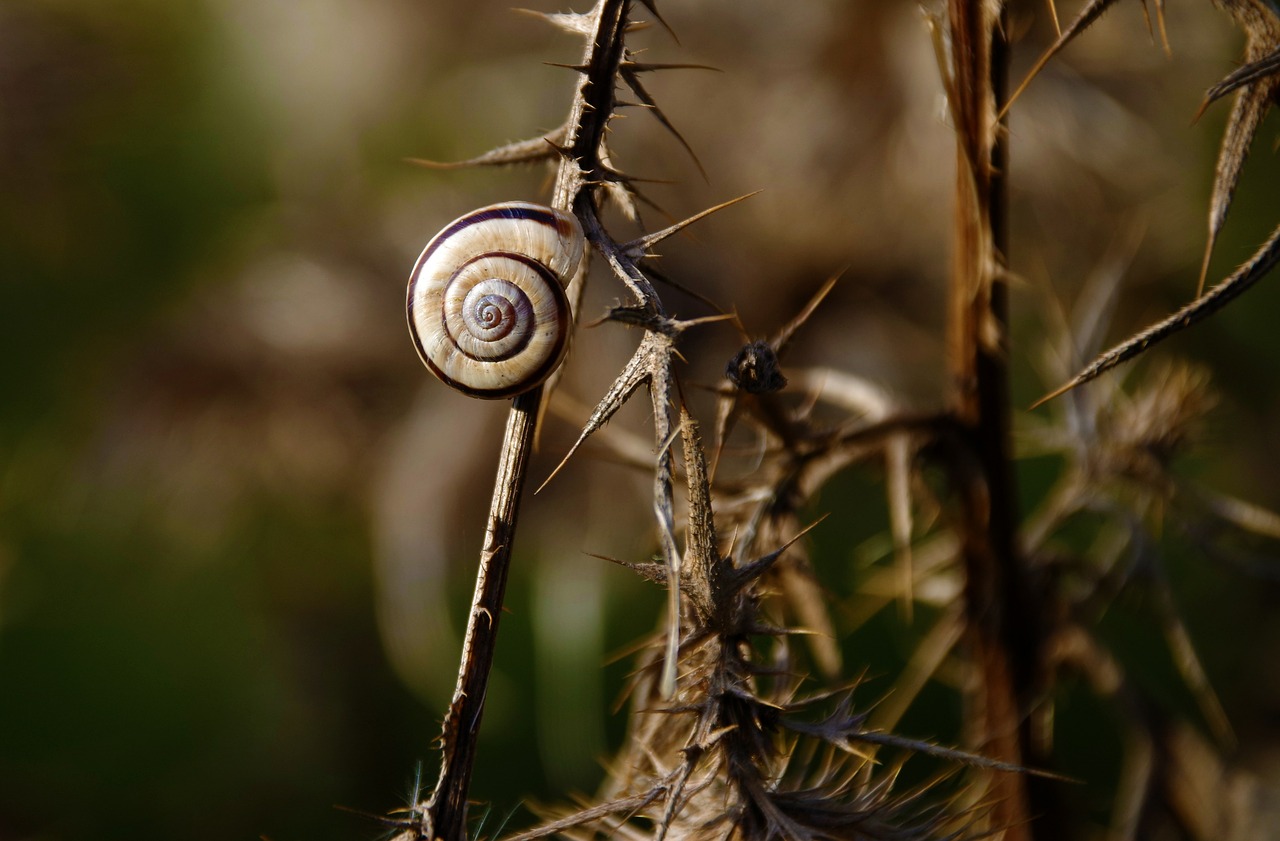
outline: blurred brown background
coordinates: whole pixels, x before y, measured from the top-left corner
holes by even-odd
[[[448,220],[488,201],[546,198],[546,171],[429,171],[403,158],[459,159],[560,124],[574,83],[575,40],[497,2],[422,0],[5,0],[0,22],[0,839],[372,838],[379,828],[331,805],[383,811],[408,803],[417,761],[434,781],[433,741],[449,693],[505,404],[470,401],[433,382],[416,359],[403,324],[404,279],[423,243]],[[944,382],[941,329],[949,231],[952,148],[934,56],[916,3],[842,0],[785,4],[708,0],[661,6],[680,43],[656,26],[636,37],[645,60],[703,63],[722,69],[652,76],[650,89],[702,160],[706,181],[682,149],[638,108],[613,126],[619,163],[655,180],[645,222],[656,227],[742,193],[764,191],[663,246],[662,271],[737,312],[753,334],[775,330],[832,274],[844,277],[799,342],[793,362],[838,366],[889,387],[912,406],[938,405]],[[1060,377],[1043,344],[1087,277],[1117,255],[1133,258],[1108,337],[1118,339],[1192,296],[1224,103],[1189,127],[1203,90],[1235,67],[1241,39],[1206,2],[1170,5],[1171,59],[1148,37],[1137,2],[1121,4],[1034,84],[1013,114],[1016,400],[1026,406]],[[522,800],[592,790],[623,723],[608,711],[628,664],[604,660],[656,626],[662,595],[583,553],[643,559],[652,551],[645,478],[592,447],[527,506],[473,794],[493,804],[488,833]],[[1156,350],[1209,365],[1222,399],[1184,470],[1203,484],[1278,508],[1280,282],[1272,277],[1209,324]],[[1191,550],[1176,558],[1177,588],[1194,636],[1242,737],[1241,762],[1273,774],[1279,698],[1275,566],[1262,548],[1256,575],[1214,566]],[[882,540],[885,520],[874,477],[854,477],[831,490],[832,526],[814,533],[820,574],[839,600],[855,601],[861,544]],[[1247,256],[1279,220],[1274,117],[1262,132],[1213,267],[1216,277]],[[580,334],[563,391],[570,417],[595,401],[638,337],[612,324]],[[725,324],[689,336],[686,392],[705,425],[712,419],[705,393],[740,338]],[[887,688],[915,633],[894,615],[846,641],[851,667],[870,662]],[[1016,77],[1052,36],[1042,2],[1015,3]],[[1183,709],[1159,636],[1119,632]],[[567,423],[551,420],[534,473],[540,482],[574,436]],[[944,737],[955,716],[928,700],[904,731]],[[1093,733],[1099,744],[1077,759],[1103,779],[1114,770],[1117,736]],[[646,443],[647,408],[633,406],[610,430]],[[587,319],[623,294],[597,272]],[[1046,485],[1055,465],[1032,461],[1023,480],[1029,498]],[[673,291],[665,297],[678,315],[709,314],[696,300]]]

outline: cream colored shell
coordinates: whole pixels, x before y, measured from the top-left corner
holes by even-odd
[[[573,320],[564,287],[580,265],[585,241],[576,218],[559,210],[523,202],[512,202],[482,208],[457,219],[433,238],[417,261],[408,283],[407,312],[410,331],[422,360],[442,381],[471,395],[484,398],[508,397],[527,391],[545,380],[562,360],[567,351]]]

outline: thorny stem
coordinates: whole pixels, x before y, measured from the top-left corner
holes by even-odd
[[[569,123],[573,128],[569,147],[563,151],[553,194],[553,206],[565,210],[572,210],[587,181],[598,174],[600,144],[607,128],[608,120],[613,111],[615,74],[623,56],[625,27],[628,18],[629,0],[601,0],[592,14],[596,16],[594,41],[589,42],[583,77],[569,115]]]
[[[520,501],[543,389],[539,387],[515,398],[508,418],[471,610],[463,645],[461,668],[455,693],[444,722],[442,767],[438,783],[427,805],[422,837],[455,841],[466,838],[466,807],[476,742],[484,706],[507,578]]]
[[[507,423],[465,638],[457,685],[442,728],[442,764],[436,788],[425,805],[416,836],[433,841],[465,841],[468,796],[478,734],[484,706],[514,539],[518,509],[542,404],[543,386],[514,398]],[[552,205],[581,215],[592,207],[588,187],[599,166],[599,149],[614,102],[614,80],[621,60],[630,0],[599,0],[592,13],[596,31],[586,48],[583,76],[574,98],[569,121],[569,148],[562,150]],[[579,299],[585,276],[585,262],[572,282],[575,301]]]
[[[952,114],[958,141],[957,160],[956,242],[949,305],[949,345],[955,389],[953,408],[962,431],[962,447],[952,467],[962,506],[960,527],[969,629],[968,642],[977,673],[968,720],[982,751],[992,759],[1019,766],[1038,765],[1028,717],[1039,687],[1037,667],[1041,631],[1035,620],[1031,587],[1016,544],[1017,505],[1011,458],[1007,338],[1007,292],[1004,279],[1007,251],[1006,177],[1008,132],[995,118],[1005,93],[1008,56],[1006,13],[1002,5],[984,0],[949,0],[952,59]],[[1043,788],[1020,774],[1000,774],[992,780],[993,823],[1009,839],[1047,838],[1058,817],[1043,799]]]

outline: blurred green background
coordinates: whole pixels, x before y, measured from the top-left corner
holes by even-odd
[[[412,167],[403,158],[456,159],[557,126],[570,98],[572,75],[542,62],[574,62],[580,45],[500,3],[399,0],[4,0],[0,19],[0,839],[372,838],[380,828],[333,805],[381,812],[408,804],[418,762],[426,785],[435,778],[433,744],[452,681],[504,406],[468,401],[427,380],[404,332],[403,283],[420,247],[447,220],[490,200],[546,198],[546,171],[441,172]],[[795,362],[843,366],[924,407],[939,402],[951,154],[931,47],[914,3],[815,2],[780,11],[770,3],[712,1],[666,5],[680,45],[656,27],[639,36],[648,60],[711,63],[727,72],[655,78],[651,88],[705,163],[708,179],[640,112],[614,126],[620,160],[638,174],[674,181],[650,189],[674,217],[758,188],[766,191],[666,247],[662,270],[739,311],[749,331],[773,330],[826,279],[847,266],[844,279],[795,352]],[[1070,303],[1086,275],[1130,228],[1142,234],[1111,337],[1145,324],[1192,294],[1222,106],[1188,129],[1202,90],[1233,67],[1240,39],[1209,6],[1171,11],[1172,60],[1148,40],[1137,4],[1124,5],[1032,88],[1013,121],[1018,398],[1024,406],[1049,386],[1041,345],[1051,295]],[[644,478],[594,449],[527,505],[473,793],[492,805],[491,830],[521,801],[592,791],[623,724],[611,709],[628,663],[606,659],[656,627],[662,595],[583,553],[642,559],[651,551]],[[1157,352],[1203,359],[1224,397],[1187,472],[1221,490],[1278,508],[1277,282],[1272,278],[1211,324]],[[1255,770],[1275,774],[1279,705],[1275,568],[1251,577],[1174,546],[1177,593]],[[839,514],[813,534],[819,573],[849,614],[885,524],[877,483],[859,475],[834,484],[820,505]],[[1278,220],[1273,119],[1263,133],[1214,265],[1217,274],[1247,256]],[[564,389],[577,403],[592,404],[636,340],[621,327],[586,332]],[[887,689],[921,630],[889,612],[844,642],[852,671],[869,662]],[[728,327],[689,337],[689,383],[712,383],[739,337]],[[1175,697],[1162,643],[1122,614],[1115,634]],[[1028,66],[1049,33],[1040,3],[1016,3],[1020,69]],[[954,706],[941,694],[903,723],[912,736],[954,733]],[[551,422],[534,473],[544,477],[573,437],[569,424]],[[1108,746],[1077,761],[1114,764],[1115,736],[1098,735],[1088,700],[1076,729]],[[645,444],[647,409],[633,407],[612,428]],[[1032,497],[1057,465],[1030,462],[1023,482]],[[587,305],[600,312],[622,292],[601,277]],[[671,294],[679,315],[707,314],[694,300]],[[712,419],[704,394],[691,394],[705,425]]]

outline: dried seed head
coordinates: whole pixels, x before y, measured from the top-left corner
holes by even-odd
[[[725,377],[736,386],[744,391],[754,394],[769,393],[779,391],[787,385],[787,380],[781,373],[777,354],[773,347],[765,341],[758,340],[749,343],[739,350],[726,364]]]
[[[1205,370],[1185,365],[1169,365],[1155,374],[1125,403],[1114,413],[1109,425],[1111,429],[1105,449],[1111,463],[1126,474],[1150,478],[1163,475],[1172,462],[1195,437],[1200,421],[1216,402]]]

